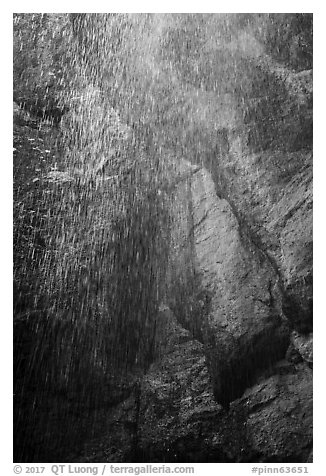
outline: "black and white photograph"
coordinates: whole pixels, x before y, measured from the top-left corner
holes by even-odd
[[[41,472],[42,463],[51,463],[47,474],[109,474],[129,463],[135,474],[158,472],[195,474],[196,463],[251,463],[241,474],[265,474],[275,467],[308,474],[313,460],[313,23],[314,13],[14,13],[12,17],[13,53],[13,453],[14,473]]]

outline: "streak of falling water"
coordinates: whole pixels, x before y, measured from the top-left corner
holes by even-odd
[[[78,15],[63,21],[65,52],[62,63],[61,81],[64,87],[57,93],[57,101],[69,109],[62,122],[57,146],[63,152],[57,167],[51,173],[52,183],[51,194],[43,194],[42,201],[48,211],[46,225],[50,234],[48,250],[39,260],[35,308],[43,308],[41,313],[30,312],[29,320],[32,334],[32,345],[23,382],[23,391],[34,384],[38,387],[33,407],[45,408],[47,401],[54,395],[66,395],[73,403],[75,409],[95,413],[98,406],[119,400],[119,393],[135,384],[137,373],[149,365],[153,357],[156,311],[164,289],[164,277],[167,258],[169,235],[169,221],[166,196],[160,192],[159,186],[164,180],[164,168],[157,150],[139,123],[125,116],[129,108],[122,108],[123,122],[117,107],[123,103],[118,96],[126,66],[134,53],[132,38],[128,37],[128,48],[122,45],[124,32],[131,24],[125,15]],[[130,84],[124,84],[126,98],[137,103],[137,93],[131,76]],[[38,431],[53,432],[46,444],[56,437],[50,421],[45,424],[41,415]],[[61,420],[70,409],[58,409]]]
[[[60,345],[56,359],[63,388],[78,377],[86,380],[88,374],[93,380],[94,371],[115,377],[134,365],[148,365],[153,344],[156,306],[162,289],[168,236],[168,219],[163,197],[158,195],[158,182],[162,180],[163,171],[158,156],[151,147],[148,152],[145,138],[136,137],[133,130],[122,122],[117,111],[113,108],[114,98],[109,92],[112,80],[121,82],[125,67],[134,51],[126,49],[118,53],[127,56],[124,60],[113,58],[121,44],[127,20],[125,15],[77,15],[72,21],[70,44],[67,54],[72,61],[64,61],[66,69],[64,76],[67,83],[59,100],[69,105],[69,112],[63,120],[61,139],[64,151],[63,169],[68,172],[71,180],[61,186],[61,208],[54,233],[55,263],[50,255],[43,266],[46,275],[44,280],[50,315],[50,324],[60,336]],[[132,84],[127,84],[129,101],[138,101]]]

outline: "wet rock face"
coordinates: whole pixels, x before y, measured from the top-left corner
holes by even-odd
[[[277,274],[262,251],[253,244],[243,231],[227,201],[217,197],[213,181],[207,171],[201,170],[192,179],[193,226],[195,259],[198,273],[201,277],[202,286],[209,291],[211,297],[209,313],[203,325],[209,363],[214,383],[214,391],[217,401],[226,404],[240,396],[245,388],[249,386],[261,368],[271,364],[283,356],[288,345],[288,335],[287,326],[280,316],[279,305],[280,292]]]
[[[311,310],[312,298],[311,155],[308,150],[285,154],[278,151],[267,151],[257,155],[236,154],[233,147],[228,155],[220,156],[218,174],[212,162],[210,172],[202,167],[178,186],[173,209],[179,225],[173,230],[174,244],[170,265],[174,270],[168,296],[179,326],[187,329],[200,347],[200,356],[195,362],[188,358],[194,350],[191,340],[160,358],[149,371],[142,387],[144,402],[141,419],[155,423],[149,432],[146,425],[142,427],[143,457],[169,461],[307,461],[310,457],[312,441],[312,341],[311,327]],[[177,377],[184,372],[195,377],[200,360],[209,376],[207,383],[208,393],[219,406],[211,408],[211,426],[206,423],[203,409],[197,414],[205,435],[201,440],[187,420],[183,420],[183,400],[187,398],[188,386]],[[158,444],[165,431],[168,435],[164,449]],[[229,175],[228,161],[241,173]],[[198,388],[192,389],[191,400],[194,408]],[[172,392],[172,385],[179,381],[178,392]],[[155,413],[158,406],[162,412]]]

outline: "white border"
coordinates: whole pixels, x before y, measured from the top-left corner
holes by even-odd
[[[324,391],[325,371],[324,361],[325,319],[323,296],[325,292],[325,218],[325,206],[326,172],[325,167],[326,159],[324,151],[326,144],[325,122],[326,110],[324,101],[326,84],[325,67],[325,33],[326,25],[325,10],[321,2],[284,1],[264,2],[233,2],[221,3],[202,1],[197,3],[166,1],[162,4],[151,2],[75,2],[57,1],[52,3],[15,1],[4,7],[0,16],[1,26],[0,30],[1,60],[2,71],[1,78],[1,153],[0,158],[1,175],[0,197],[2,230],[1,235],[1,295],[2,311],[0,316],[1,322],[1,371],[1,419],[0,470],[3,475],[12,474],[12,13],[17,12],[108,12],[167,12],[171,13],[184,12],[213,12],[226,6],[229,13],[240,12],[314,12],[314,207],[314,311],[315,331],[314,402],[314,463],[309,465],[309,474],[324,475],[323,460],[325,450],[325,402],[326,396]],[[224,476],[231,474],[250,474],[251,464],[217,464],[196,464],[196,474],[220,474]],[[282,466],[296,466],[290,463]]]

